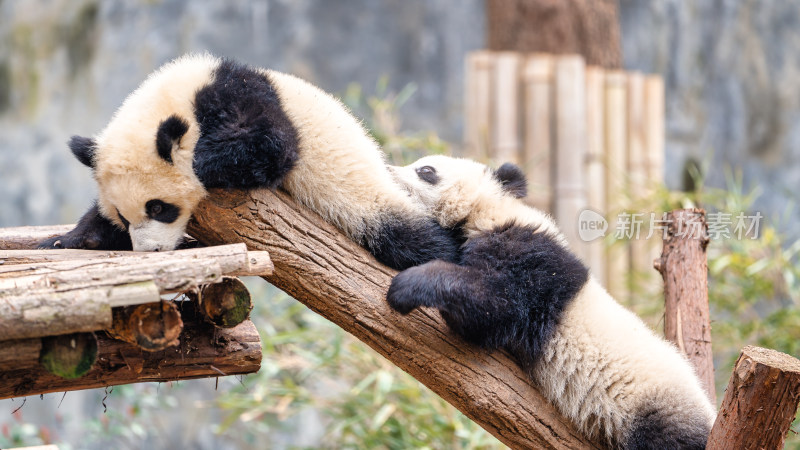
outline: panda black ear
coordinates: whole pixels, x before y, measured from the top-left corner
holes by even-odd
[[[156,146],[159,156],[166,161],[171,164],[173,163],[172,156],[172,152],[174,147],[188,130],[189,126],[188,122],[176,115],[172,115],[160,123],[156,135]]]
[[[72,136],[68,144],[69,147],[75,157],[82,163],[88,167],[94,169],[94,163],[93,159],[95,151],[97,147],[96,143],[93,139],[79,136]]]
[[[502,185],[502,189],[517,198],[524,198],[527,194],[527,181],[523,172],[519,167],[511,163],[505,163],[494,172],[494,176]]]

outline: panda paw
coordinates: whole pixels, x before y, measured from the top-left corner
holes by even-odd
[[[79,234],[74,234],[70,232],[64,235],[53,237],[40,242],[37,247],[40,249],[97,249],[101,243],[98,239]]]
[[[417,266],[405,270],[396,275],[392,281],[387,294],[387,300],[390,306],[395,310],[404,315],[408,314],[418,307],[423,306],[424,302],[422,301],[425,291],[422,287],[424,280],[424,270]]]

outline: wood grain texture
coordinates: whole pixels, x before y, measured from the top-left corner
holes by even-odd
[[[708,299],[707,265],[706,250],[709,241],[707,224],[705,220],[705,211],[701,209],[685,209],[673,211],[667,214],[668,227],[661,258],[654,263],[664,280],[665,310],[664,330],[666,338],[677,345],[687,356],[695,368],[696,372],[712,403],[716,405],[716,396],[714,388],[714,372],[710,328],[710,317]]]
[[[223,274],[238,273],[260,274],[271,273],[271,267],[265,267],[264,261],[270,261],[264,252],[248,252],[243,244],[234,245],[156,253],[128,253],[111,257],[108,253],[95,257],[97,252],[87,251],[52,250],[33,252],[46,258],[48,254],[59,255],[70,255],[73,259],[37,262],[25,264],[3,264],[0,268],[0,340],[18,339],[105,329],[111,325],[111,307],[157,302],[160,294],[182,292],[206,284],[221,281]],[[21,251],[0,251],[1,257]],[[257,271],[251,271],[251,267],[257,267]]]
[[[103,333],[98,333],[98,358],[93,368],[85,375],[76,379],[65,379],[49,373],[39,366],[39,339],[3,342],[3,349],[0,353],[0,399],[47,393],[78,390],[141,382],[158,382],[252,373],[259,371],[261,359],[261,344],[259,335],[252,322],[247,321],[234,328],[226,329],[216,329],[201,318],[189,301],[181,306],[184,329],[179,345],[157,352],[146,352],[134,345],[110,338]],[[8,352],[14,347],[16,352]]]
[[[783,353],[758,347],[748,346],[743,349],[735,365],[733,373],[728,384],[721,408],[711,432],[707,446],[708,450],[727,449],[782,449],[787,434],[797,411],[800,400],[800,360]]]
[[[31,226],[4,228],[0,228],[0,249],[8,250],[19,249],[31,249],[36,248],[41,241],[53,237],[63,235],[74,228],[74,224],[66,225],[40,226]]]
[[[236,192],[217,191],[199,205],[189,226],[189,233],[201,242],[208,244],[243,242],[251,249],[268,250],[275,266],[275,272],[266,279],[315,311],[349,332],[419,380],[509,446],[516,448],[584,448],[597,446],[588,441],[535,390],[513,360],[501,352],[488,352],[472,347],[450,333],[437,313],[430,310],[418,310],[406,317],[392,311],[384,299],[394,271],[377,263],[374,258],[312,212],[296,204],[285,193],[268,191]]]

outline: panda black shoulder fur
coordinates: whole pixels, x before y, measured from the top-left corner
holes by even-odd
[[[504,348],[511,352],[549,400],[588,436],[604,439],[615,448],[638,449],[704,448],[716,414],[687,359],[672,345],[655,335],[639,318],[616,302],[570,251],[563,236],[548,216],[518,200],[526,194],[526,181],[520,169],[508,163],[496,171],[473,161],[432,155],[405,167],[392,169],[395,176],[414,199],[436,217],[443,227],[461,227],[465,239],[459,264],[437,260],[405,270],[394,278],[387,296],[390,305],[404,315],[421,306],[437,308],[450,328],[471,343],[490,349]]]
[[[256,69],[206,54],[184,56],[160,68],[124,101],[104,130],[94,138],[72,137],[70,148],[79,161],[92,168],[99,190],[98,200],[70,233],[41,243],[45,247],[152,250],[173,250],[180,242],[193,209],[211,188],[284,188],[299,202],[310,207],[388,265],[400,269],[438,258],[453,260],[458,249],[453,237],[420,209],[392,179],[380,148],[339,101],[312,85],[293,76],[269,70]]]

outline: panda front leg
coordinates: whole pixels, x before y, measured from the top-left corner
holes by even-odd
[[[499,348],[505,344],[501,328],[508,322],[508,310],[491,295],[491,274],[487,271],[468,266],[464,266],[439,260],[435,260],[425,264],[408,269],[400,273],[393,279],[387,294],[387,301],[391,307],[402,314],[407,314],[421,306],[437,308],[448,325],[455,333],[471,343],[486,348]]]
[[[59,249],[63,248],[76,249],[111,250],[132,250],[132,245],[128,232],[121,229],[100,213],[96,201],[91,208],[83,215],[74,228],[64,235],[51,238],[41,242],[38,247],[42,249]]]

